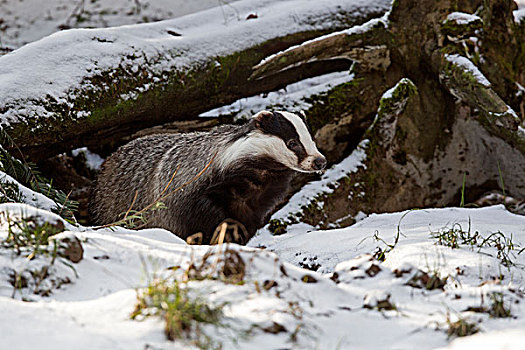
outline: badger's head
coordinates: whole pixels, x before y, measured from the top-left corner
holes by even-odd
[[[302,172],[312,172],[319,171],[325,168],[326,164],[326,159],[318,150],[312,138],[311,133],[306,123],[304,114],[296,114],[288,112],[276,112],[262,111],[255,115],[250,122],[252,130],[246,139],[246,146],[254,151],[258,155],[268,156],[287,167],[294,170]]]

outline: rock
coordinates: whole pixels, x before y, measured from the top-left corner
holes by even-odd
[[[52,237],[57,243],[57,253],[58,255],[67,259],[74,263],[78,263],[82,260],[84,251],[81,243],[79,239],[75,235],[70,232],[65,232]]]

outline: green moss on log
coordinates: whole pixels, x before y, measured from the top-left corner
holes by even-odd
[[[305,98],[305,101],[313,106],[308,111],[308,121],[314,133],[325,125],[346,114],[351,114],[356,112],[362,104],[360,94],[361,90],[360,85],[364,78],[358,78],[345,83],[338,85],[326,92]]]
[[[442,74],[445,83],[454,94],[472,107],[480,110],[482,115],[487,121],[487,125],[491,131],[497,134],[505,133],[505,130],[498,131],[501,129],[505,129],[509,131],[517,130],[520,120],[514,112],[494,91],[491,86],[481,81],[469,70],[452,62],[446,61],[443,67],[444,70]]]
[[[380,99],[378,113],[378,117],[379,119],[383,116],[391,114],[396,114],[403,109],[407,101],[410,97],[418,94],[417,88],[411,80],[407,78],[403,78],[386,94]]]
[[[447,35],[454,37],[466,37],[470,36],[475,35],[477,31],[483,28],[483,23],[481,19],[476,19],[467,23],[460,23],[453,19],[446,19],[441,26],[441,30],[442,34]]]

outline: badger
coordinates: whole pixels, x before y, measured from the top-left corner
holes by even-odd
[[[268,219],[271,213],[287,194],[290,180],[294,172],[315,172],[324,169],[326,160],[316,147],[303,113],[260,111],[243,125],[221,125],[207,132],[197,132],[174,134],[155,134],[136,139],[121,147],[104,162],[97,180],[90,206],[93,222],[102,225],[118,221],[127,211],[145,208],[159,200],[165,205],[165,210],[152,210],[147,213],[147,227],[158,227],[166,229],[184,239],[198,233],[202,233],[202,243],[209,244],[218,226],[226,220],[233,220],[243,227],[241,238],[234,239],[235,243],[245,244]]]

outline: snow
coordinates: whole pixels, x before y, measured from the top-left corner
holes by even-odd
[[[380,100],[384,100],[391,99],[393,96],[394,91],[396,91],[401,85],[406,84],[414,84],[407,78],[403,78],[391,88],[384,92]]]
[[[311,105],[304,99],[313,95],[322,93],[337,85],[352,81],[354,77],[354,75],[345,70],[344,72],[339,72],[331,73],[307,79],[288,85],[282,89],[265,94],[261,94],[237,100],[234,103],[211,110],[200,114],[200,117],[216,117],[222,115],[234,115],[236,119],[242,119],[253,115],[259,111],[271,108],[277,108],[293,112],[297,112],[308,109]]]
[[[519,127],[518,125],[518,134],[521,138],[525,138],[525,129],[524,127],[520,125]]]
[[[194,292],[215,305],[224,304],[224,321],[228,328],[205,327],[204,331],[226,348],[255,349],[282,348],[413,348],[430,349],[450,346],[445,331],[447,313],[478,321],[483,334],[451,342],[450,348],[455,349],[488,341],[493,349],[503,349],[512,341],[518,345],[525,328],[525,309],[520,291],[525,281],[525,256],[516,250],[511,253],[515,266],[502,266],[495,247],[473,248],[463,245],[458,250],[438,245],[429,234],[457,223],[484,236],[501,231],[520,248],[525,240],[525,217],[510,214],[502,205],[477,209],[452,208],[419,210],[388,214],[374,214],[350,227],[333,230],[289,233],[263,239],[266,250],[229,245],[229,248],[239,252],[247,264],[245,282],[241,285],[227,285],[218,280],[193,281],[188,284]],[[174,346],[164,338],[162,321],[152,316],[140,322],[129,319],[136,301],[136,288],[144,287],[153,275],[166,274],[169,266],[186,266],[209,252],[217,252],[226,247],[189,246],[167,231],[154,229],[135,231],[118,228],[113,231],[67,225],[66,230],[80,239],[84,248],[84,259],[73,267],[78,278],[68,266],[55,264],[50,273],[59,277],[67,276],[73,281],[53,291],[49,297],[32,295],[25,289],[17,290],[14,299],[10,297],[14,290],[5,280],[5,268],[21,269],[40,262],[12,255],[4,248],[0,248],[3,281],[0,285],[0,321],[4,336],[0,338],[0,348],[21,348],[58,349],[67,348],[128,349],[185,347],[189,345],[178,340]],[[501,292],[516,319],[494,319],[485,314],[463,310],[488,303],[490,293]],[[424,290],[405,285],[418,271],[435,272],[442,278],[448,277],[444,290]],[[18,204],[0,205],[0,213],[35,215],[51,221],[60,219],[51,213]],[[385,248],[385,244],[373,238],[374,234],[390,244],[400,230],[399,241],[382,263],[370,257],[379,247]],[[275,322],[285,327],[287,332],[275,334],[260,331]],[[377,303],[388,299],[398,310],[375,310]],[[319,264],[317,271],[301,269],[298,265],[306,260]],[[267,291],[256,287],[269,279],[278,285]],[[296,343],[290,343],[290,333],[298,329]],[[315,283],[303,283],[305,274],[313,277]],[[487,283],[500,274],[504,276],[500,282]],[[374,264],[378,269],[373,276],[369,271]],[[503,333],[508,339],[496,341]],[[5,234],[6,226],[1,226],[0,231]],[[34,302],[19,301],[23,297]],[[31,336],[24,336],[30,328]]]
[[[518,83],[520,82],[516,82],[516,87],[517,85],[518,91],[516,93],[516,97],[520,97],[523,96],[523,95],[525,91],[525,87],[524,87],[520,84]]]
[[[518,6],[518,10],[513,11],[514,18],[516,23],[519,23],[525,16],[525,0],[515,0],[515,2]]]
[[[28,204],[22,203],[2,203],[0,206],[0,228],[2,229],[2,233],[0,237],[4,238],[6,237],[5,232],[7,230],[6,226],[6,219],[8,218],[12,220],[23,218],[34,217],[41,218],[44,220],[55,223],[60,220],[68,230],[74,230],[76,226],[74,226],[63,219],[58,215],[49,211],[49,210],[38,208]]]
[[[487,334],[479,334],[466,338],[456,340],[449,346],[445,348],[451,350],[472,349],[495,349],[518,350],[522,349],[525,341],[525,327],[513,328],[511,329],[507,329],[495,331]]]
[[[20,193],[22,194],[24,203],[30,204],[35,207],[44,209],[49,210],[56,209],[57,205],[54,201],[45,196],[40,193],[35,192],[28,188],[22,185],[10,176],[1,171],[0,172],[0,184],[5,183],[15,184],[18,188]]]
[[[516,23],[520,23],[525,16],[525,8],[521,8],[521,9],[513,11],[514,19]]]
[[[99,170],[101,166],[104,161],[104,159],[97,154],[94,153],[88,150],[87,147],[83,147],[73,150],[72,149],[72,154],[75,158],[76,157],[81,154],[84,154],[86,161],[86,163],[87,167],[93,170]]]
[[[158,63],[150,65],[151,70],[146,72],[151,80],[137,88],[137,93],[163,84],[166,77],[165,72],[188,67],[199,67],[214,61],[215,57],[245,49],[264,42],[271,38],[300,31],[327,29],[333,27],[333,22],[328,19],[342,11],[362,17],[375,13],[385,12],[391,3],[387,0],[371,3],[367,0],[327,0],[321,1],[295,0],[285,1],[269,0],[263,1],[244,0],[234,3],[241,19],[225,23],[221,8],[213,8],[179,18],[152,23],[97,29],[76,29],[59,32],[0,57],[0,105],[4,106],[0,114],[0,126],[24,120],[54,116],[41,101],[54,101],[68,110],[75,106],[72,92],[78,89],[94,89],[88,78],[110,72],[117,67],[135,72],[145,61]],[[70,116],[74,118],[85,118],[87,111],[81,110]],[[255,12],[259,16],[255,20],[244,20],[247,15]],[[310,25],[306,19],[314,14],[319,20]],[[182,35],[173,36],[173,31]]]
[[[113,349],[117,348],[138,349],[137,344],[144,344],[162,340],[162,333],[154,329],[161,326],[159,321],[148,320],[143,323],[134,322],[128,319],[128,306],[135,301],[136,296],[134,290],[127,290],[90,301],[72,303],[66,302],[30,303],[17,301],[4,297],[0,297],[3,312],[0,316],[0,324],[5,325],[13,324],[13,315],[17,315],[16,321],[22,323],[18,327],[8,326],[9,331],[4,333],[0,342],[2,348],[73,349]],[[47,327],[41,326],[44,321]]]
[[[12,50],[30,42],[36,41],[57,31],[63,26],[90,28],[99,27],[109,27],[146,22],[156,21],[168,18],[174,18],[209,8],[219,6],[220,2],[216,0],[200,0],[196,1],[174,0],[142,0],[138,2],[140,6],[135,1],[125,0],[99,1],[83,1],[83,12],[79,6],[79,1],[61,0],[24,0],[22,1],[6,1],[0,2],[0,9],[2,24],[0,28],[1,46]],[[226,11],[233,11],[226,6]],[[76,13],[81,15],[77,20]],[[225,18],[229,17],[229,12]]]
[[[451,12],[447,17],[446,21],[453,21],[460,25],[463,25],[468,24],[475,21],[481,21],[481,19],[479,16],[471,14],[460,12]]]
[[[475,79],[482,85],[486,87],[490,87],[491,85],[490,81],[488,80],[470,60],[462,56],[455,54],[446,54],[445,57],[448,61],[457,66],[463,68],[467,71],[472,74]]]

